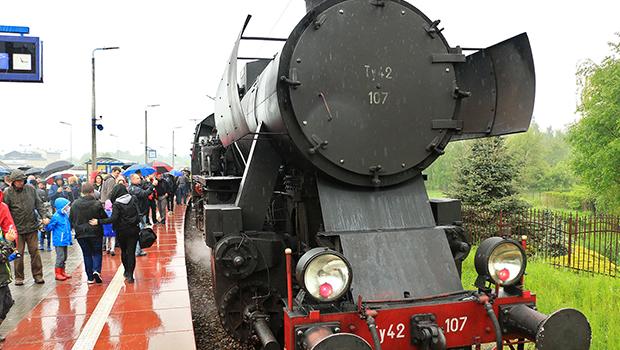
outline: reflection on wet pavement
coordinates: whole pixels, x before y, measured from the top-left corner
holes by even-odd
[[[195,349],[185,261],[183,234],[184,207],[179,207],[169,219],[167,225],[155,225],[154,229],[158,236],[158,241],[147,250],[148,256],[137,258],[134,284],[124,284],[115,302],[95,345],[95,349]],[[17,324],[16,328],[8,334],[2,349],[71,349],[90,316],[97,305],[120,264],[120,253],[113,257],[105,254],[102,272],[104,283],[100,285],[88,285],[81,264],[73,273],[73,278],[65,282],[59,282],[39,304]]]

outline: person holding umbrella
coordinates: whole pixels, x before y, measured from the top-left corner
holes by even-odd
[[[138,207],[140,211],[142,225],[146,226],[148,219],[148,212],[149,208],[148,201],[148,197],[154,192],[154,188],[152,184],[147,181],[143,181],[140,176],[136,173],[130,175],[130,184],[127,191],[137,199]]]
[[[140,215],[140,229],[147,227],[148,222],[149,200],[149,196],[152,196],[155,190],[153,185],[148,181],[143,181],[139,174],[137,172],[130,175],[130,184],[128,187],[128,192],[133,196],[134,196],[137,202]],[[144,256],[148,254],[142,250],[138,243],[137,243],[135,254],[137,256]]]
[[[33,186],[25,183],[26,177],[23,171],[17,169],[12,171],[9,179],[11,183],[10,187],[6,188],[4,192],[4,202],[8,205],[11,215],[14,219],[19,238],[17,242],[18,251],[22,256],[26,245],[31,259],[31,268],[35,283],[40,284],[45,283],[43,276],[43,269],[41,257],[38,248],[38,232],[40,224],[38,216],[34,215],[35,211],[38,212],[44,225],[50,224],[50,216],[36,192]],[[24,267],[23,258],[20,257],[15,260],[15,286],[21,286],[24,284]]]

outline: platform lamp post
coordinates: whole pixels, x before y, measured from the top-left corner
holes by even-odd
[[[69,144],[70,144],[69,151],[69,161],[72,162],[73,160],[73,156],[72,137],[72,124],[64,121],[59,121],[59,123],[65,125],[69,126],[70,131]]]
[[[91,58],[92,68],[92,103],[91,114],[92,118],[91,123],[91,162],[91,171],[95,171],[97,167],[97,159],[96,136],[97,125],[96,120],[96,99],[95,68],[95,52],[99,51],[114,50],[119,49],[119,47],[103,47],[99,48],[95,48],[92,52]]]
[[[152,105],[147,105],[145,108],[145,115],[144,113],[145,118],[145,122],[144,127],[145,127],[145,131],[144,136],[145,134],[144,145],[144,163],[147,164],[148,162],[148,109],[151,108],[159,107],[161,105],[157,104],[150,104]]]
[[[172,167],[174,170],[175,166],[175,130],[178,129],[182,128],[181,126],[177,126],[172,128]]]

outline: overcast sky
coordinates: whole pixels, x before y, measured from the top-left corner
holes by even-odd
[[[0,82],[0,117],[3,122],[0,137],[0,153],[31,146],[61,150],[68,155],[69,131],[59,121],[73,123],[74,156],[90,151],[91,68],[89,59],[93,48],[105,46],[120,46],[121,50],[97,52],[97,114],[103,116],[104,131],[98,133],[100,151],[129,150],[139,155],[143,149],[144,108],[148,104],[162,104],[149,112],[149,145],[165,154],[171,154],[171,128],[178,127],[176,140],[177,154],[188,154],[195,120],[212,113],[213,103],[205,95],[214,95],[235,38],[247,14],[254,16],[246,33],[250,35],[286,36],[305,12],[304,0],[116,1],[15,1],[1,0],[0,25],[30,26],[32,36],[39,36],[44,42],[44,84]],[[600,60],[609,53],[607,42],[616,40],[614,33],[620,31],[620,2],[598,0],[584,1],[451,1],[421,0],[411,2],[432,19],[441,19],[445,35],[452,46],[485,47],[526,31],[532,44],[537,76],[535,120],[544,127],[562,128],[576,119],[577,90],[575,82],[576,66],[585,59]],[[243,43],[241,55],[272,56],[279,48],[272,44]]]

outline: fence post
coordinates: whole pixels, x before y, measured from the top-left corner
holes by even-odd
[[[583,270],[584,266],[584,258],[586,258],[586,252],[583,246],[581,248],[581,253],[580,255],[578,250],[577,253],[577,269],[579,270]],[[579,215],[578,211],[575,215],[575,223],[574,221],[575,228],[573,232],[575,237],[577,248],[579,245],[580,232],[579,219]],[[581,260],[580,258],[581,255]]]
[[[572,226],[573,222],[572,218],[572,214],[573,213],[569,214],[568,231],[568,267],[571,268],[572,266],[571,262],[572,258]]]

